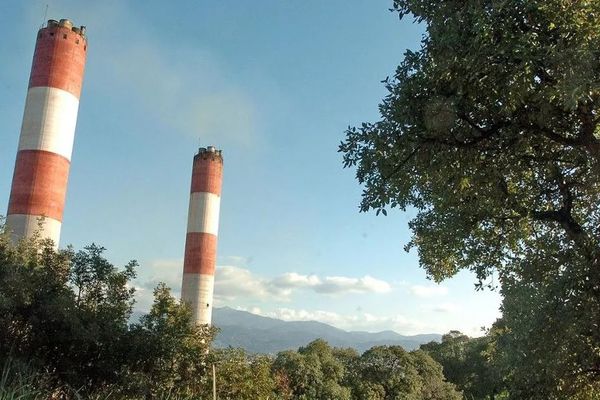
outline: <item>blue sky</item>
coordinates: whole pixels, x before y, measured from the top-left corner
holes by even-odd
[[[0,119],[4,124],[0,139],[0,210],[6,210],[36,32],[44,20],[45,5],[49,3],[48,18],[68,18],[88,28],[89,50],[78,121],[61,242],[79,248],[92,242],[105,246],[110,260],[121,265],[131,258],[139,260],[139,309],[145,309],[151,300],[151,287],[163,280],[179,295],[192,159],[197,147],[211,144],[223,149],[225,160],[217,270],[216,306],[230,306],[284,319],[316,319],[342,328],[373,331],[391,329],[404,333],[444,332],[455,328],[474,335],[497,318],[500,299],[496,293],[474,291],[474,278],[466,272],[439,285],[427,280],[414,252],[407,255],[402,248],[410,238],[410,214],[392,210],[387,217],[357,212],[361,190],[351,170],[343,170],[337,147],[347,126],[378,119],[377,105],[386,92],[380,81],[393,73],[406,48],[418,48],[423,28],[388,11],[391,1],[347,0],[179,1],[175,7],[164,2],[42,0],[1,2],[0,49]]]

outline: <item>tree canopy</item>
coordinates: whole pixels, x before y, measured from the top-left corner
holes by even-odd
[[[454,384],[464,393],[464,397],[468,399],[499,399],[506,394],[504,381],[506,372],[501,355],[497,348],[497,339],[500,328],[494,327],[487,335],[476,338],[471,338],[457,331],[452,331],[444,335],[441,342],[431,342],[420,346],[421,350],[425,352],[442,365],[444,375],[448,381]]]
[[[213,329],[191,324],[191,310],[172,297],[168,288],[161,284],[154,291],[154,302],[148,314],[142,316],[139,322],[130,322],[134,300],[134,290],[129,281],[135,276],[136,262],[132,261],[120,270],[103,257],[103,248],[93,244],[77,252],[70,248],[56,251],[50,241],[24,240],[14,246],[0,224],[0,365],[19,371],[23,368],[32,371],[37,381],[66,397],[76,391],[85,396],[94,391],[104,390],[126,398],[150,397],[173,391],[184,394],[201,392],[207,381],[206,367],[208,350],[214,333]]]
[[[503,313],[514,351],[514,398],[549,398],[567,396],[598,384],[600,377],[600,133],[600,2],[593,1],[549,0],[512,1],[492,0],[395,0],[393,8],[402,17],[411,15],[428,29],[418,51],[407,51],[394,76],[384,81],[389,93],[380,104],[381,120],[349,128],[340,147],[346,167],[356,167],[358,182],[364,186],[361,210],[387,213],[387,208],[415,208],[417,215],[409,224],[414,236],[406,248],[417,248],[420,264],[436,282],[452,276],[463,268],[475,272],[481,285],[499,283],[504,296]]]
[[[341,399],[374,400],[397,399],[432,400],[457,400],[461,398],[460,392],[456,390],[454,385],[446,381],[442,372],[442,366],[423,351],[408,352],[399,346],[380,346],[374,347],[360,355],[351,349],[332,348],[324,341],[319,339],[312,342],[296,351],[287,351],[279,353],[273,363],[273,371],[285,385],[280,385],[279,393],[289,393],[289,399]]]
[[[408,352],[399,346],[377,346],[368,350],[361,356],[356,365],[357,370],[354,391],[356,399],[374,399],[447,400],[458,400],[462,398],[460,392],[456,391],[454,385],[445,381],[441,365],[435,361],[427,354],[419,350]]]

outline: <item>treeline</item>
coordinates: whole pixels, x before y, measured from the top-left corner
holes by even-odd
[[[134,300],[134,289],[129,283],[135,276],[135,261],[119,270],[103,257],[103,248],[92,244],[79,252],[69,248],[55,252],[50,242],[23,241],[14,247],[6,234],[0,234],[0,360],[3,370],[0,386],[0,399],[68,398],[157,399],[212,399],[212,367],[215,366],[218,399],[384,399],[391,398],[452,400],[462,398],[454,385],[445,381],[441,366],[422,350],[407,352],[400,347],[375,347],[360,355],[353,350],[332,348],[325,341],[317,340],[298,350],[281,352],[277,356],[251,355],[240,349],[208,350],[216,331],[212,328],[191,326],[191,311],[172,297],[168,288],[161,284],[154,290],[154,302],[149,312],[137,322],[130,323]]]
[[[472,399],[490,400],[531,398],[518,390],[526,376],[521,376],[515,366],[515,348],[510,333],[500,321],[482,338],[470,338],[457,331],[444,335],[441,343],[433,342],[423,345],[419,350],[408,352],[398,346],[377,346],[359,355],[354,349],[331,348],[325,341],[317,340],[295,351],[280,352],[275,356],[249,354],[241,349],[210,349],[215,329],[191,326],[191,311],[170,295],[168,288],[161,284],[154,290],[154,302],[149,312],[136,322],[130,322],[134,301],[134,290],[130,282],[135,276],[136,262],[131,262],[119,270],[103,257],[103,248],[92,245],[78,252],[71,248],[55,251],[51,244],[32,240],[13,245],[6,234],[0,234],[0,364],[3,368],[0,384],[0,399],[90,398],[97,399],[211,399],[213,385],[212,370],[215,366],[218,399],[418,399],[435,400]],[[577,398],[594,400],[596,394],[592,388]]]
[[[419,350],[408,352],[398,346],[383,346],[375,347],[360,355],[353,349],[332,348],[324,340],[316,340],[296,351],[282,351],[274,358],[263,355],[250,355],[239,349],[229,349],[215,350],[211,356],[211,361],[216,365],[218,398],[223,399],[338,399],[342,400],[359,399],[403,399],[458,400],[463,398],[453,385],[444,380],[441,365],[424,352]]]

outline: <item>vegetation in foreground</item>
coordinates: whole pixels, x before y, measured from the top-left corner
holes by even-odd
[[[77,252],[71,249],[55,251],[50,243],[40,243],[35,239],[13,246],[5,233],[0,238],[0,361],[5,367],[4,382],[16,382],[17,387],[30,388],[31,376],[35,377],[37,389],[68,396],[107,387],[111,393],[129,394],[142,394],[146,397],[184,387],[192,391],[206,382],[196,377],[206,375],[207,351],[215,331],[206,327],[193,327],[190,323],[190,311],[174,299],[164,285],[159,285],[154,292],[154,303],[149,313],[135,323],[129,323],[134,303],[134,290],[129,282],[135,275],[136,262],[131,262],[119,271],[102,256],[103,248],[93,245]]]
[[[70,249],[55,251],[50,243],[31,240],[12,246],[7,234],[0,234],[0,361],[4,367],[0,384],[0,400],[11,399],[81,398],[96,399],[212,399],[212,365],[216,366],[219,399],[382,399],[391,398],[453,400],[462,398],[454,385],[445,381],[441,365],[423,351],[407,352],[400,347],[375,347],[359,356],[354,350],[331,348],[325,341],[317,340],[296,351],[281,352],[276,357],[248,354],[240,349],[209,350],[215,332],[212,328],[192,326],[190,309],[175,300],[163,284],[155,288],[152,309],[137,322],[129,323],[134,303],[134,291],[129,281],[135,277],[136,262],[131,262],[122,269],[117,269],[104,258],[102,248],[92,244],[79,252]]]
[[[378,346],[359,355],[354,349],[331,348],[325,341],[317,340],[295,351],[280,352],[275,356],[249,354],[241,349],[209,349],[215,330],[207,327],[192,327],[190,310],[174,299],[162,283],[155,289],[153,307],[138,322],[130,323],[134,292],[129,282],[135,275],[135,261],[118,270],[103,257],[103,248],[93,245],[77,252],[71,249],[55,251],[49,243],[38,243],[35,239],[12,246],[6,234],[0,234],[0,360],[3,369],[0,384],[0,399],[208,399],[212,398],[212,365],[216,367],[218,399],[367,399],[490,400],[506,399],[511,395],[513,375],[516,369],[512,363],[514,347],[501,320],[484,337],[472,339],[456,331],[444,336],[441,343],[431,342],[410,353],[398,346]],[[581,400],[594,398],[579,395]]]

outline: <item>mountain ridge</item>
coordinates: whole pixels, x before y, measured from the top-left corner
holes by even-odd
[[[227,307],[213,309],[213,325],[220,329],[214,341],[215,347],[240,347],[252,353],[274,354],[280,351],[289,350],[295,350],[320,337],[334,347],[351,347],[361,353],[374,346],[385,345],[399,345],[408,350],[414,350],[422,344],[432,341],[441,341],[441,334],[402,335],[391,330],[377,332],[355,331],[346,331],[318,321],[285,321]]]

